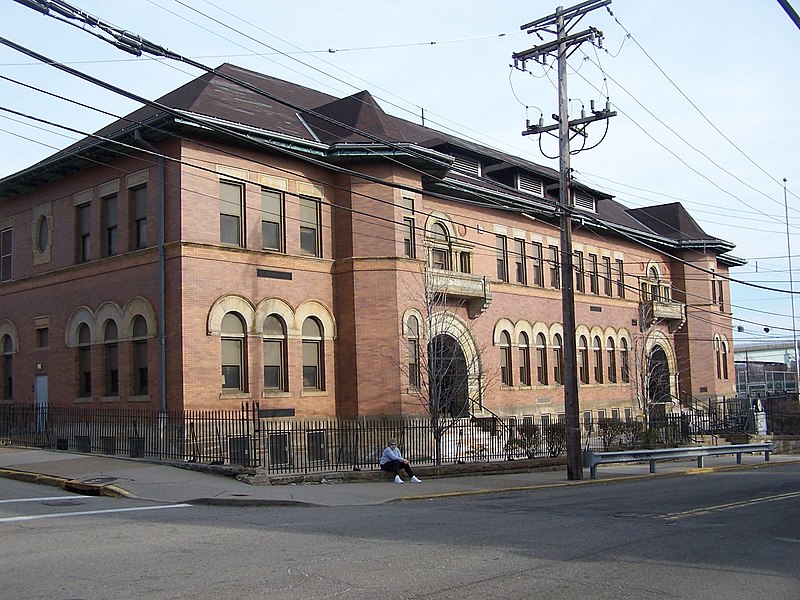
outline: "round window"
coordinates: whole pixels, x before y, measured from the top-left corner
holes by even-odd
[[[38,222],[37,229],[37,250],[41,253],[45,253],[48,249],[50,241],[49,238],[49,231],[48,220],[46,216],[41,216]]]

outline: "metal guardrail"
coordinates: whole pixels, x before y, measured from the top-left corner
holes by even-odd
[[[741,464],[741,456],[745,453],[764,453],[765,461],[769,461],[769,456],[772,449],[772,443],[757,443],[717,446],[688,447],[610,452],[602,452],[584,451],[584,466],[590,468],[590,479],[597,479],[597,466],[600,464],[650,461],[650,473],[655,473],[655,463],[659,460],[664,460],[686,458],[696,458],[698,468],[702,468],[704,464],[704,457],[731,454],[737,454],[737,464]]]

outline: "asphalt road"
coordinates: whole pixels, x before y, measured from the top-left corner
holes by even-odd
[[[170,598],[303,598],[415,598],[678,599],[800,599],[800,464],[684,476],[362,507],[204,507],[154,504],[128,499],[88,498],[18,482],[0,479],[0,597],[21,599]]]

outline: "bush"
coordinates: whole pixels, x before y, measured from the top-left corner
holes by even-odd
[[[561,456],[566,451],[566,424],[562,422],[557,423],[553,423],[545,427],[545,438],[548,456],[553,457]]]

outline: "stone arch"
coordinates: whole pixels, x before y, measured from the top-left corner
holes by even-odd
[[[499,345],[501,341],[501,335],[503,331],[507,332],[512,341],[515,337],[515,326],[508,318],[500,318],[495,325],[493,336],[493,345]]]
[[[517,346],[519,338],[521,333],[525,333],[528,339],[528,344],[531,345],[532,344],[531,340],[533,339],[533,329],[530,323],[526,320],[523,319],[516,322],[513,332],[512,346]]]
[[[11,340],[12,348],[12,353],[16,353],[19,352],[19,339],[17,330],[14,324],[9,320],[0,321],[0,341],[7,334]],[[0,352],[3,350],[0,347]]]
[[[413,316],[417,319],[420,327],[420,338],[426,337],[427,333],[425,330],[426,326],[426,322],[419,310],[415,308],[409,308],[403,313],[401,325],[401,331],[400,333],[401,337],[406,337],[406,324],[409,318]]]
[[[81,324],[86,324],[89,329],[91,341],[95,341],[96,337],[96,319],[93,311],[84,305],[74,310],[67,322],[65,333],[65,343],[67,347],[76,347],[78,344],[77,332]]]
[[[467,391],[470,399],[482,399],[483,395],[482,384],[482,366],[480,352],[469,325],[458,315],[444,311],[432,314],[429,335],[431,340],[438,335],[447,335],[453,338],[460,346],[464,354],[467,372]],[[508,331],[513,333],[513,325]],[[509,323],[508,319],[500,319]]]
[[[280,317],[283,321],[287,329],[287,336],[295,318],[295,313],[291,306],[285,301],[279,298],[267,298],[259,302],[255,310],[255,326],[258,332],[263,332],[264,324],[267,317],[274,314]]]
[[[130,339],[133,335],[133,322],[137,316],[142,316],[146,322],[148,338],[156,335],[157,327],[156,312],[148,300],[137,296],[128,301],[122,310],[122,326],[120,330],[120,339]]]
[[[433,211],[428,216],[425,222],[425,235],[426,237],[430,236],[431,228],[435,223],[440,223],[444,226],[448,233],[449,238],[452,240],[457,238],[457,234],[456,229],[452,222],[451,218],[445,213],[438,211]]]
[[[334,340],[336,336],[335,322],[331,312],[322,302],[314,300],[308,300],[298,306],[293,323],[289,324],[290,330],[289,337],[295,337],[302,338],[302,326],[305,319],[312,316],[317,318],[323,326],[323,337],[327,340]]]
[[[669,372],[669,382],[670,394],[672,398],[678,398],[677,381],[676,375],[678,372],[677,361],[675,351],[668,336],[659,330],[652,330],[646,337],[644,341],[644,357],[645,361],[657,347],[661,348],[665,354],[667,365]]]
[[[212,305],[209,311],[207,323],[207,335],[211,335],[220,336],[222,319],[227,313],[232,312],[238,313],[244,320],[246,327],[246,334],[255,334],[255,310],[250,302],[242,296],[236,295],[226,295],[217,299]]]
[[[114,322],[117,328],[118,336],[123,332],[123,313],[119,306],[115,303],[110,301],[102,303],[95,314],[95,329],[96,339],[93,335],[92,342],[104,342],[105,323],[110,320]]]

